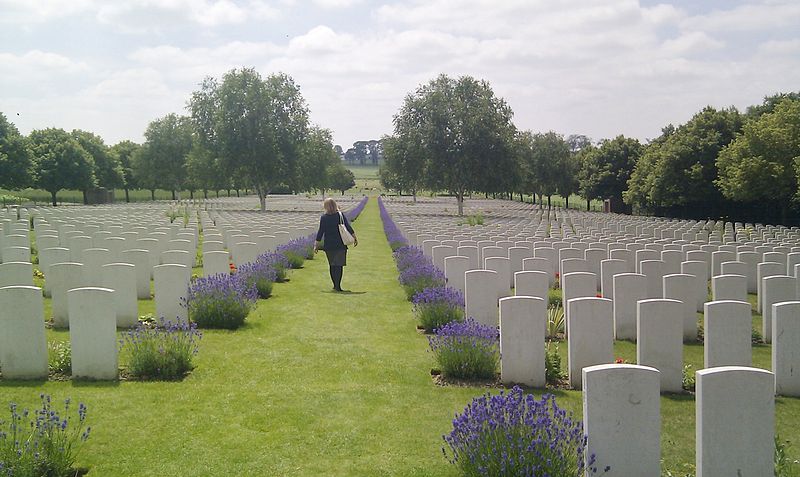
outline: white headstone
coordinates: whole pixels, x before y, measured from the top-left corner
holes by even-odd
[[[489,270],[471,270],[465,273],[465,313],[466,317],[471,317],[485,325],[494,326],[498,326],[498,300],[499,280],[497,272]]]
[[[608,299],[592,297],[590,298],[579,298],[568,300],[567,305],[568,364],[570,385],[575,389],[581,389],[582,369],[586,367],[601,364],[610,364],[613,360],[613,335],[612,302]]]
[[[69,327],[69,318],[67,296],[68,290],[83,287],[84,283],[84,273],[82,263],[66,262],[64,263],[55,263],[50,266],[50,272],[47,278],[50,281],[52,301],[52,314],[55,328],[65,328]]]
[[[124,263],[128,263],[135,266],[136,280],[136,294],[138,299],[151,299],[150,280],[151,274],[149,252],[143,249],[132,249],[121,252],[121,259]]]
[[[500,299],[500,339],[501,367],[501,379],[505,384],[518,383],[533,387],[543,388],[545,384],[545,358],[544,345],[545,339],[544,332],[547,318],[546,303],[544,299],[527,296],[518,296]]]
[[[583,430],[588,437],[584,453],[587,465],[591,456],[596,456],[594,467],[601,471],[610,466],[608,475],[619,476],[660,476],[660,416],[659,371],[651,367],[625,364],[605,364],[583,368]]]
[[[187,308],[184,306],[188,293],[191,269],[183,265],[173,264],[154,266],[154,282],[156,313],[156,317],[172,322],[186,322],[188,318]]]
[[[727,366],[696,371],[696,467],[697,477],[729,476],[771,476],[774,472],[774,442],[775,430],[774,375],[768,371],[754,368]]]
[[[704,367],[709,368],[723,366],[750,366],[752,362],[752,329],[751,308],[749,303],[740,301],[713,301],[705,304],[704,323]]]
[[[772,369],[776,379],[776,395],[800,397],[800,300],[772,304],[772,311]]]
[[[464,293],[465,291],[465,274],[469,269],[469,258],[464,256],[449,256],[444,259],[444,270],[447,282],[447,285]]]
[[[712,301],[730,300],[739,301],[747,301],[747,280],[746,276],[740,275],[717,275],[712,278]]]
[[[113,380],[118,378],[118,369],[116,327],[115,309],[113,301],[113,291],[106,288],[86,287],[73,289],[67,292],[70,324],[70,335],[72,359],[72,375],[76,378],[85,378],[101,380]]]
[[[43,298],[41,288],[30,286],[11,286],[0,288],[0,363],[4,379],[46,379],[48,375],[48,355],[44,323]]]
[[[635,340],[637,336],[636,324],[637,308],[637,302],[646,298],[646,287],[645,278],[643,275],[631,273],[616,274],[613,278],[613,310],[614,332],[615,338],[619,340],[625,339],[630,340]]]
[[[763,301],[763,309],[762,330],[763,338],[766,343],[771,343],[772,337],[772,304],[790,301],[798,300],[796,281],[795,277],[785,276],[771,276],[763,279],[762,283]]]
[[[134,327],[138,324],[137,277],[135,265],[124,263],[111,263],[103,266],[104,278],[104,282],[108,288],[113,290],[113,301],[115,306],[116,316],[116,326],[122,328],[127,328]]]
[[[640,300],[637,305],[637,364],[654,367],[660,371],[661,392],[678,393],[682,391],[683,355],[683,321],[682,312],[683,304],[677,300],[663,299]]]
[[[547,305],[548,295],[548,276],[545,272],[537,271],[520,271],[515,274],[515,296],[527,296],[536,297],[544,299]]]

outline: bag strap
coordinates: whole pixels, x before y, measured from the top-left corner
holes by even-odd
[[[340,225],[344,225],[344,220],[343,215],[341,211],[338,212],[340,219]]]

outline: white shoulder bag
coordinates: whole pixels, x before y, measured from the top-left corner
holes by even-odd
[[[346,245],[351,245],[355,243],[355,239],[352,234],[350,234],[346,227],[344,223],[344,218],[341,212],[339,212],[340,220],[338,225],[339,231],[342,241]]]

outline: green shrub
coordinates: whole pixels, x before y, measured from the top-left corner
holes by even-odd
[[[694,391],[696,384],[696,379],[694,371],[692,369],[692,365],[687,364],[683,367],[682,378],[682,388],[687,391]]]
[[[560,289],[556,288],[557,289],[552,289],[548,290],[548,307],[558,306],[563,308],[562,297],[562,293]]]
[[[547,317],[547,331],[546,329],[547,338],[551,339],[555,339],[559,337],[560,334],[562,337],[565,332],[565,316],[564,311],[560,303],[548,308]]]
[[[462,322],[454,321],[449,323],[436,330],[434,335],[428,337],[430,349],[440,367],[443,376],[450,378],[477,379],[490,379],[495,376],[499,358],[499,336],[497,328],[480,324],[471,317]]]
[[[50,373],[59,375],[68,376],[71,374],[71,347],[69,342],[48,342],[48,366]]]
[[[546,373],[546,382],[549,384],[556,384],[564,377],[561,368],[561,358],[559,352],[559,347],[557,343],[548,342],[545,349],[546,353],[545,357]]]

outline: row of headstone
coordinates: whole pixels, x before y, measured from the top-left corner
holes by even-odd
[[[696,371],[695,423],[696,447],[695,467],[698,476],[768,476],[774,473],[775,402],[774,398],[775,376],[768,371],[749,367],[725,366]],[[660,387],[664,384],[663,372],[653,367],[639,365],[611,364],[586,367],[582,370],[584,431],[588,437],[585,452],[587,463],[591,457],[596,457],[592,467],[608,470],[608,475],[621,476],[661,476],[661,444]]]

